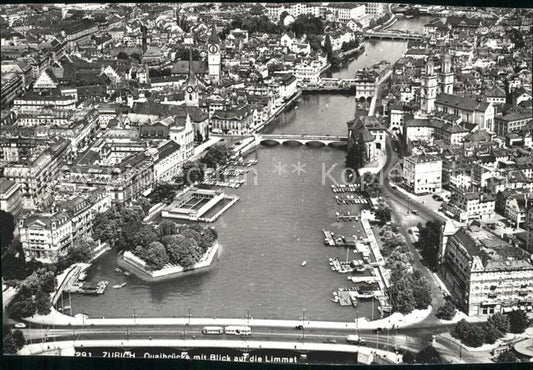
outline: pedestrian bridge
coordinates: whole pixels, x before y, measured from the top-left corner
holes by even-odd
[[[255,139],[256,143],[266,145],[291,144],[298,144],[317,147],[321,146],[338,147],[343,147],[347,145],[348,138],[344,136],[322,135],[308,135],[286,134],[256,134]]]

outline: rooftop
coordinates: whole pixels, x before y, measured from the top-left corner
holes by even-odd
[[[466,250],[469,255],[472,259],[476,256],[480,258],[485,270],[504,270],[527,269],[533,269],[529,254],[524,250],[513,245],[479,226],[472,224],[470,226],[461,228],[453,235]]]

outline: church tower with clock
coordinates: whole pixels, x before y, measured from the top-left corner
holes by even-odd
[[[192,51],[193,50],[189,49],[189,74],[187,79],[183,86],[185,91],[185,106],[192,106],[199,107],[199,90],[198,81],[194,72],[193,65]]]
[[[212,28],[211,33],[208,39],[208,68],[209,80],[213,83],[217,83],[220,81],[221,71],[221,60],[220,45],[220,41],[217,34],[215,24],[213,24]]]

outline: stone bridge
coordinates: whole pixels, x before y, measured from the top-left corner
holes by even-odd
[[[256,143],[267,145],[289,144],[291,143],[318,147],[318,146],[341,147],[345,147],[347,144],[347,136],[319,135],[309,135],[287,134],[256,134],[254,135]]]

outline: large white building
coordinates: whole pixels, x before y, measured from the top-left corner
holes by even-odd
[[[316,62],[317,63],[300,63],[294,67],[294,75],[299,83],[307,84],[316,85],[320,82],[320,77],[321,67],[320,63]]]
[[[479,317],[487,317],[497,312],[505,313],[516,310],[532,311],[533,301],[533,266],[530,259],[530,254],[522,249],[503,240],[499,237],[480,227],[473,224],[467,227],[460,228],[455,234],[449,237],[442,254],[444,258],[440,268],[440,272],[456,306],[470,316]]]
[[[407,157],[404,158],[403,171],[403,179],[406,186],[409,190],[415,194],[423,194],[440,192],[442,189],[442,160],[435,156],[421,154]]]
[[[35,259],[44,263],[51,263],[56,262],[58,257],[66,254],[68,249],[72,243],[72,223],[69,215],[65,212],[58,212],[54,214],[34,214],[24,219],[19,222],[19,231],[20,239],[26,259]]]

